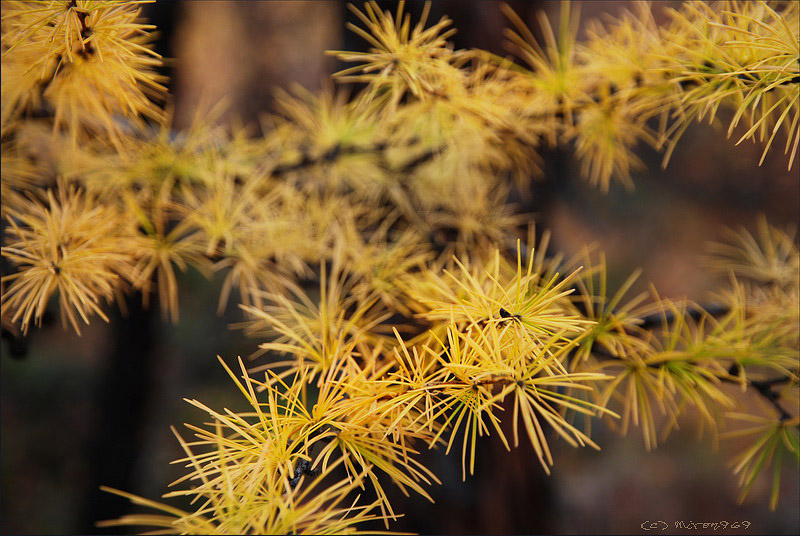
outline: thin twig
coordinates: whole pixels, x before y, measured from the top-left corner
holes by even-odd
[[[773,386],[791,381],[790,376],[780,376],[765,380],[755,380],[745,379],[744,383],[755,390],[778,410],[781,421],[786,421],[792,418],[791,414],[780,404],[780,395],[772,390]],[[742,384],[741,380],[734,377],[738,369],[738,364],[734,364],[728,372],[728,376],[716,376],[716,378],[725,383]],[[624,362],[623,358],[600,349],[592,348],[592,354],[608,359]],[[657,369],[664,363],[648,363],[646,367]],[[696,361],[688,360],[684,362],[694,365],[698,365]]]
[[[307,153],[303,153],[302,157],[298,162],[276,166],[270,173],[274,176],[279,176],[323,164],[330,164],[338,161],[341,157],[362,154],[383,154],[389,144],[385,142],[380,142],[370,146],[345,146],[338,144],[319,156],[313,157]],[[431,149],[396,168],[386,167],[388,171],[402,174],[411,172],[417,167],[434,158],[438,153],[439,149]]]

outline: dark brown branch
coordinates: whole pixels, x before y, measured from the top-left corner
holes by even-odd
[[[717,304],[712,304],[707,306],[703,306],[699,308],[687,308],[685,314],[694,320],[698,320],[707,314],[711,316],[721,316],[729,312],[730,308],[726,306]],[[639,327],[646,328],[661,326],[664,322],[668,323],[675,320],[675,313],[671,311],[666,311],[647,315],[641,318],[642,322]]]
[[[330,149],[318,157],[313,157],[306,153],[304,153],[300,161],[292,164],[286,164],[275,167],[271,172],[273,176],[279,176],[288,173],[323,164],[334,162],[343,156],[350,155],[375,153],[383,151],[387,145],[384,141],[371,146],[363,147],[335,145]]]
[[[437,153],[438,155],[438,150],[431,149],[402,165],[400,168],[391,170],[400,173],[407,173],[411,171],[415,168],[431,160]]]
[[[290,480],[289,483],[292,488],[296,487],[303,475],[308,475],[313,477],[317,476],[322,472],[318,469],[311,469],[312,464],[313,463],[305,459],[300,459],[295,467],[293,476]]]
[[[789,376],[782,376],[766,380],[748,380],[744,382],[754,389],[777,409],[780,415],[780,421],[790,420],[791,415],[780,403],[780,395],[771,389],[775,385],[790,381]],[[695,320],[702,318],[706,314],[713,316],[725,315],[729,310],[727,306],[719,305],[710,305],[704,307],[687,309],[685,314]],[[675,313],[671,311],[648,315],[642,318],[641,328],[650,328],[674,321]],[[717,376],[721,381],[731,383],[741,383],[732,377],[739,374],[739,365],[735,362],[728,371],[729,377],[723,376]],[[611,359],[621,359],[618,357],[601,350],[593,348],[592,353]],[[648,367],[658,368],[661,364],[648,364]],[[692,361],[686,361],[694,366],[699,363]]]
[[[745,384],[754,389],[772,405],[776,408],[779,413],[781,421],[786,421],[792,418],[791,414],[780,404],[780,395],[773,390],[773,386],[791,381],[788,376],[780,376],[765,380],[752,380],[746,379]],[[734,363],[728,371],[729,376],[715,376],[721,381],[727,383],[739,384],[742,382],[734,377],[739,371],[738,364]],[[592,354],[608,359],[623,362],[623,358],[600,349],[592,348]],[[661,367],[663,363],[647,363],[647,367],[656,369]],[[688,360],[684,362],[694,365],[698,365],[696,361]]]
[[[330,164],[338,161],[341,157],[362,154],[383,154],[388,146],[387,142],[379,142],[371,146],[345,146],[338,144],[319,156],[314,157],[304,152],[300,160],[292,164],[284,164],[276,167],[270,172],[274,177],[324,164]],[[412,171],[417,167],[430,160],[438,153],[438,149],[431,149],[403,164],[398,168],[392,168],[388,166],[384,166],[388,171],[398,173],[407,173]]]
[[[773,386],[790,381],[790,377],[785,376],[778,377],[766,380],[746,380],[747,384],[752,387],[774,407],[779,412],[781,421],[786,421],[792,418],[791,414],[780,404],[780,395],[773,390]],[[724,377],[719,377],[721,381],[729,383],[741,383],[734,378]]]
[[[748,380],[744,382],[754,389],[777,409],[780,415],[780,420],[785,421],[791,419],[791,415],[780,403],[780,395],[773,390],[773,386],[790,381],[789,377],[781,376],[767,380]],[[720,305],[712,305],[700,308],[687,310],[685,314],[696,320],[707,314],[714,316],[726,314],[730,308]],[[643,317],[641,327],[654,327],[655,325],[673,321],[675,317],[674,312],[667,312],[663,314],[654,314]],[[739,381],[731,377],[738,375],[739,367],[735,362],[728,371],[729,376],[717,376],[720,380],[729,383],[739,383]],[[492,378],[473,383],[474,386],[489,384],[508,384],[514,380],[506,378]],[[609,359],[622,361],[622,358],[598,348],[592,348],[592,354]],[[498,313],[501,320],[521,320],[520,315],[510,313],[502,307]],[[646,366],[652,368],[659,368],[661,363],[651,363]],[[445,348],[441,355],[442,359],[449,354],[449,348]],[[491,319],[480,319],[478,323],[487,323]],[[693,365],[699,364],[692,360],[686,362]]]
[[[86,44],[82,42],[92,35],[92,29],[86,25],[86,20],[88,13],[78,8],[76,0],[70,0],[67,8],[74,11],[81,25],[80,35],[82,39],[81,43],[82,49],[77,53],[85,58],[94,53],[94,49],[90,43]]]

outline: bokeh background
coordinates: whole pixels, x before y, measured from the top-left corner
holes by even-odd
[[[96,320],[80,337],[62,328],[58,317],[28,335],[24,356],[4,339],[0,364],[0,420],[1,446],[0,529],[3,534],[73,534],[110,533],[94,528],[95,521],[117,517],[135,510],[126,500],[100,492],[98,486],[107,485],[157,499],[184,470],[168,462],[183,455],[169,427],[203,420],[204,416],[181,399],[194,397],[215,408],[244,409],[241,398],[214,357],[218,354],[229,362],[253,352],[259,343],[228,327],[241,317],[232,305],[222,317],[214,314],[221,280],[208,281],[190,270],[180,280],[181,320],[175,326],[162,319],[156,307],[146,311],[132,298],[127,319],[114,312],[109,325]],[[750,521],[746,534],[799,534],[800,521],[797,465],[786,463],[778,511],[768,511],[769,475],[762,475],[742,506],[737,504],[738,487],[728,463],[742,445],[725,441],[716,450],[708,438],[699,437],[691,416],[655,452],[646,452],[637,429],[624,438],[599,425],[594,431],[603,451],[578,450],[554,439],[554,475],[546,477],[530,449],[523,447],[508,453],[494,436],[479,443],[476,475],[462,483],[459,457],[427,452],[424,459],[444,483],[429,490],[436,503],[397,494],[395,508],[405,516],[390,528],[431,534],[646,534],[640,527],[644,521]],[[691,128],[678,146],[667,170],[660,169],[660,156],[645,147],[639,153],[648,170],[634,175],[634,192],[613,184],[607,195],[583,182],[568,150],[547,152],[545,181],[534,183],[532,199],[522,202],[520,210],[553,232],[553,248],[569,255],[592,241],[607,253],[612,282],[621,282],[636,266],[644,269],[638,289],[652,282],[664,296],[704,300],[717,282],[701,265],[706,241],[720,239],[725,227],[752,226],[763,212],[774,226],[796,225],[800,217],[800,194],[797,167],[788,173],[784,156],[775,149],[759,168],[760,147],[753,145],[735,147],[722,128],[704,125]],[[160,29],[156,49],[171,60],[163,70],[169,76],[177,127],[187,126],[199,103],[225,98],[230,105],[224,120],[251,122],[272,109],[274,88],[296,83],[317,91],[341,65],[324,50],[365,50],[366,44],[344,26],[357,21],[342,2],[169,1],[145,6],[144,14]],[[481,48],[507,55],[502,34],[505,23],[497,1],[440,0],[433,4],[431,21],[448,14],[459,31],[453,39],[456,48]],[[509,3],[536,32],[535,11],[542,9],[557,17],[558,3],[517,1]],[[587,2],[581,7],[583,20],[630,7],[630,2]],[[410,12],[419,13],[423,4],[411,2]],[[658,11],[677,3],[656,2]]]

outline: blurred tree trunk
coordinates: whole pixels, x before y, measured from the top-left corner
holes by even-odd
[[[181,61],[176,67],[176,79],[173,84],[176,106],[176,127],[188,126],[199,105],[214,104],[224,98],[230,104],[224,119],[242,118],[247,123],[253,123],[260,114],[271,110],[274,87],[288,88],[295,82],[315,92],[332,71],[334,60],[324,54],[324,50],[341,48],[342,25],[340,4],[335,2],[277,1],[262,2],[242,1],[187,1],[182,3],[180,21],[175,37],[175,56]]]
[[[141,304],[141,294],[135,293],[127,298],[128,313],[124,315],[115,309],[110,316],[113,331],[108,358],[96,384],[94,396],[94,423],[87,446],[87,457],[90,463],[89,482],[84,503],[83,513],[78,532],[86,534],[107,534],[109,529],[96,529],[95,522],[106,519],[113,519],[128,513],[130,506],[124,501],[99,489],[101,485],[127,490],[136,489],[135,461],[140,457],[146,418],[152,391],[156,345],[158,314],[156,308],[144,309]]]

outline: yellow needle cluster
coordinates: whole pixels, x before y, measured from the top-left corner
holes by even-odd
[[[786,133],[790,168],[798,148],[798,6],[760,2],[688,3],[670,12],[667,26],[658,26],[648,4],[586,27],[586,40],[578,40],[579,14],[564,1],[557,31],[543,13],[539,18],[542,43],[506,5],[508,43],[524,65],[478,50],[454,50],[449,18],[426,27],[429,5],[414,26],[401,1],[394,15],[371,3],[353,11],[363,25],[350,27],[370,44],[366,52],[331,51],[341,60],[356,64],[334,75],[339,82],[364,84],[360,89],[280,92],[276,113],[262,120],[262,131],[217,124],[220,108],[202,109],[187,130],[174,131],[170,112],[158,105],[166,90],[155,70],[161,60],[149,47],[153,27],[140,20],[139,2],[64,0],[2,4],[2,176],[3,256],[11,266],[2,277],[3,329],[27,331],[57,298],[62,320],[77,330],[113,298],[134,291],[147,303],[156,294],[162,314],[179,321],[179,270],[222,275],[218,311],[237,301],[246,315],[239,327],[260,343],[258,353],[280,358],[235,374],[222,363],[250,406],[246,411],[215,410],[196,400],[187,401],[212,418],[205,427],[188,425],[195,439],[178,438],[186,452],[185,488],[166,495],[194,497],[192,513],[114,490],[164,515],[133,515],[106,524],[155,526],[167,533],[349,533],[397,518],[387,485],[433,500],[427,486],[439,482],[418,456],[424,448],[461,449],[462,476],[475,470],[477,441],[495,434],[508,449],[526,438],[545,472],[554,464],[553,438],[597,449],[590,427],[594,416],[623,431],[638,426],[649,449],[693,411],[715,440],[725,434],[756,437],[735,463],[746,493],[761,470],[771,464],[779,477],[781,455],[800,456],[795,398],[798,391],[798,250],[794,236],[760,222],[756,237],[743,230],[712,247],[711,265],[731,280],[714,294],[722,312],[637,291],[638,270],[616,288],[610,288],[605,256],[588,248],[573,258],[548,255],[549,233],[519,232],[527,220],[508,200],[528,193],[541,169],[541,147],[571,144],[585,178],[605,191],[614,179],[629,187],[640,163],[634,148],[641,141],[670,152],[689,124],[730,110],[729,134],[744,126],[742,138],[763,142],[765,156],[780,131]],[[738,391],[756,391],[764,403],[756,414],[740,403]],[[356,496],[366,488],[377,498],[359,507]],[[749,428],[722,431],[731,422],[748,422]]]

